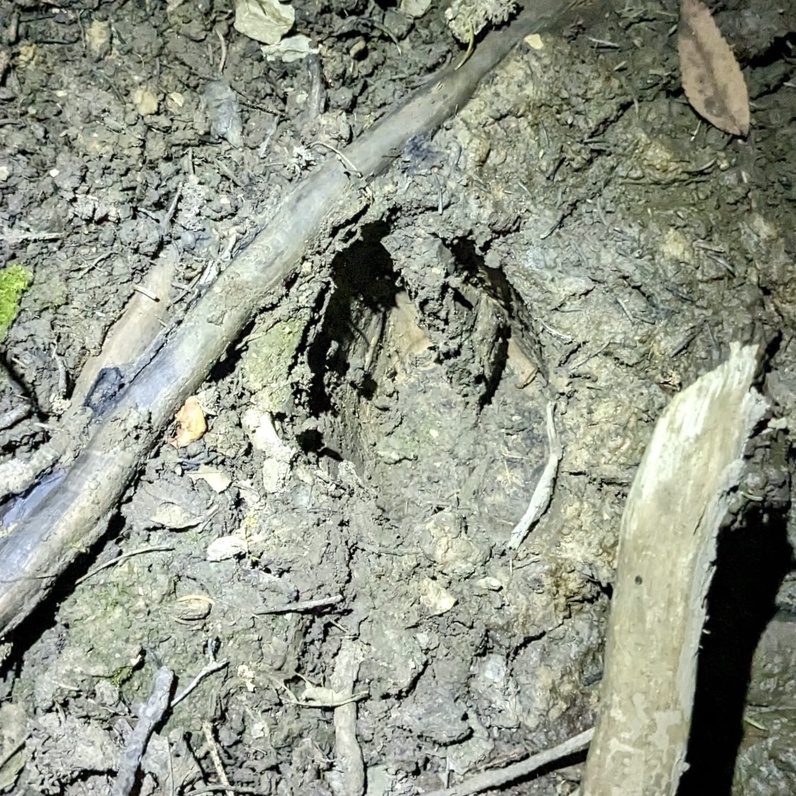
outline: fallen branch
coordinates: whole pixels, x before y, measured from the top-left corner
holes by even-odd
[[[331,158],[319,170],[302,179],[254,241],[237,256],[193,308],[163,347],[119,396],[65,476],[30,510],[17,516],[0,541],[0,639],[17,627],[49,592],[64,569],[99,540],[116,505],[146,456],[185,399],[197,390],[215,364],[257,312],[276,297],[316,239],[323,236],[332,212],[369,180],[385,171],[411,138],[434,130],[468,100],[480,80],[529,32],[568,23],[578,11],[555,0],[542,0],[523,12],[508,28],[488,34],[458,72],[450,66],[398,109],[381,120],[343,151],[344,158]],[[349,177],[349,162],[362,179]]]
[[[16,457],[0,463],[0,500],[12,495],[27,494],[24,500],[27,505],[14,504],[14,510],[6,525],[14,521],[13,514],[29,507],[42,497],[40,476],[60,462],[62,467],[68,466],[85,440],[92,414],[84,405],[87,399],[95,404],[102,401],[103,390],[98,378],[101,371],[105,372],[104,384],[111,383],[115,374],[135,372],[135,364],[143,358],[167,320],[169,286],[174,277],[178,258],[174,250],[167,247],[152,265],[143,282],[130,298],[121,316],[107,332],[100,355],[87,359],[70,395],[70,408],[63,416],[47,442],[42,444],[25,462]]]

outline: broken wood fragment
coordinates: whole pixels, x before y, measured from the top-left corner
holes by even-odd
[[[592,796],[674,796],[683,772],[692,714],[698,652],[706,616],[706,595],[714,571],[717,534],[727,512],[731,493],[741,478],[746,443],[767,407],[766,401],[751,385],[757,366],[757,347],[733,344],[729,360],[677,395],[657,423],[628,496],[621,523],[616,580],[608,626],[600,713],[587,762],[583,794]]]

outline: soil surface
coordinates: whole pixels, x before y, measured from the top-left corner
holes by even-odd
[[[559,743],[595,723],[618,531],[624,499],[656,420],[673,394],[725,359],[732,341],[758,342],[766,352],[761,384],[776,418],[766,437],[783,475],[772,485],[770,465],[751,467],[743,492],[748,499],[720,548],[705,679],[700,679],[688,793],[779,794],[796,791],[796,577],[791,570],[796,524],[789,513],[790,429],[796,415],[796,151],[796,6],[728,0],[715,15],[740,60],[749,89],[753,127],[747,139],[732,138],[702,122],[684,98],[678,72],[675,4],[646,1],[607,9],[596,21],[549,31],[515,49],[436,135],[413,139],[385,174],[363,190],[349,220],[312,250],[286,294],[247,328],[196,395],[208,430],[180,447],[175,426],[162,436],[97,546],[87,551],[6,647],[0,704],[0,793],[79,795],[109,793],[162,666],[176,673],[176,702],[154,726],[134,793],[184,795],[229,783],[231,793],[342,795],[361,793],[354,757],[362,755],[367,794],[423,794]],[[168,323],[178,322],[302,176],[317,168],[467,49],[447,27],[444,7],[337,0],[297,0],[294,31],[310,37],[313,53],[287,64],[235,29],[227,0],[50,3],[16,0],[0,6],[0,258],[33,274],[2,346],[0,453],[7,505],[46,475],[30,465],[74,404],[98,406],[123,369],[80,376],[157,261],[170,263]],[[550,456],[546,421],[551,406],[563,448],[550,506],[524,539],[513,536]],[[583,755],[502,791],[540,796],[576,793]]]

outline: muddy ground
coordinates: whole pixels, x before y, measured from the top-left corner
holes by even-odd
[[[421,794],[557,743],[592,725],[598,704],[602,647],[623,501],[655,421],[673,394],[727,357],[730,341],[757,342],[767,351],[761,387],[773,406],[781,481],[771,487],[768,471],[751,472],[743,491],[749,502],[721,543],[686,793],[779,794],[796,791],[796,582],[791,569],[796,530],[787,495],[796,386],[796,151],[795,5],[725,3],[716,16],[743,65],[752,104],[753,129],[743,141],[700,122],[680,89],[675,38],[676,4],[645,1],[608,9],[594,21],[549,32],[516,50],[436,135],[414,140],[366,191],[354,219],[311,252],[287,294],[248,328],[197,394],[210,428],[198,441],[177,449],[168,430],[109,523],[107,533],[6,646],[0,707],[0,791],[17,794],[107,794],[160,665],[174,670],[180,692],[209,664],[219,663],[159,724],[144,759],[140,794],[189,794],[227,779],[233,792],[340,795],[353,792],[340,767],[339,694],[353,691],[368,794]],[[308,35],[319,52],[295,63],[267,59],[258,43],[236,31],[227,1],[43,3],[17,0],[0,7],[0,177],[3,262],[26,267],[34,277],[3,345],[2,416],[25,404],[31,411],[0,432],[3,461],[22,469],[67,411],[79,376],[157,257],[174,258],[170,315],[178,319],[299,179],[386,114],[442,65],[464,54],[436,5],[417,19],[391,3],[297,1],[295,30]],[[545,416],[552,402],[564,451],[549,509],[517,550],[508,544],[548,458]],[[542,796],[577,792],[582,755],[504,791]]]

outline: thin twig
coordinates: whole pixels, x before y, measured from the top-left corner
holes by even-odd
[[[550,501],[558,471],[558,467],[563,454],[563,449],[555,425],[555,404],[551,401],[547,406],[547,430],[549,454],[546,466],[534,490],[530,503],[523,516],[512,531],[508,544],[509,548],[516,549],[524,540],[532,528],[539,520],[546,510]]]
[[[218,777],[225,787],[227,794],[232,794],[233,792],[228,786],[230,784],[225,771],[223,765],[213,734],[212,727],[208,721],[203,721],[202,726],[206,742],[209,748],[209,753]]]
[[[229,661],[213,661],[205,666],[196,676],[186,688],[177,695],[173,701],[172,707],[174,707],[186,698],[199,684],[204,678],[217,671],[228,666]]]
[[[356,177],[361,179],[363,177],[363,173],[353,164],[349,158],[344,155],[341,151],[329,143],[322,141],[315,141],[310,144],[311,148],[323,147],[334,153],[349,173]]]
[[[224,36],[217,27],[215,31],[220,41],[221,47],[221,53],[219,61],[218,71],[219,75],[223,75],[223,71],[226,63],[227,55],[227,48]]]
[[[185,796],[200,796],[203,794],[214,793],[222,791],[245,794],[251,794],[254,796],[270,796],[272,790],[266,791],[257,788],[246,786],[224,785],[211,785],[199,789],[188,792]]]
[[[173,551],[176,548],[169,546],[152,546],[137,549],[121,555],[109,561],[102,563],[75,581],[75,586],[87,580],[106,568],[115,566],[132,557],[148,553]]]
[[[467,22],[468,28],[468,44],[467,49],[464,55],[454,68],[457,72],[470,58],[473,52],[475,44],[475,36],[472,22],[469,18]]]
[[[111,796],[129,796],[136,783],[137,773],[146,750],[147,743],[154,729],[160,722],[169,706],[169,702],[175,678],[173,671],[166,667],[161,667],[155,674],[150,698],[142,710],[137,724],[129,739],[111,792]]]
[[[293,603],[275,607],[267,608],[263,611],[255,612],[255,616],[290,613],[303,613],[334,605],[340,602],[343,598],[343,594],[336,594],[329,597],[321,598]]]
[[[528,776],[542,767],[562,759],[587,748],[591,741],[595,730],[591,728],[577,735],[558,745],[505,768],[481,773],[453,787],[425,793],[424,796],[470,796],[487,790],[496,789],[515,781]]]

